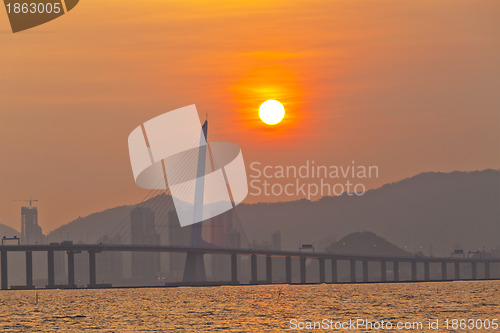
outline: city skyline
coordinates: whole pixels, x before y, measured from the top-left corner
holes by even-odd
[[[10,225],[8,224],[0,223],[15,230],[22,236],[23,234],[24,212],[32,207],[36,212],[36,224],[38,228],[43,227],[39,232],[44,235],[41,236],[48,235],[57,229],[66,225],[72,222],[78,221],[79,219],[88,217],[97,213],[107,210],[119,207],[132,206],[137,206],[139,207],[144,200],[151,199],[151,195],[160,195],[160,193],[169,195],[168,192],[157,190],[155,191],[150,191],[146,197],[141,197],[140,201],[127,203],[114,207],[109,207],[105,208],[101,211],[95,211],[83,216],[79,216],[71,220],[65,222],[57,226],[53,229],[46,229],[42,222],[41,226],[38,223],[38,208],[35,203],[31,203],[30,201],[39,201],[37,200],[15,200],[18,201],[26,201],[30,202],[30,206],[19,204],[18,209],[18,221],[16,221]],[[174,224],[178,224],[174,229],[182,228],[176,218]],[[292,202],[296,200],[291,200],[287,201],[280,201],[274,203],[281,203]],[[174,218],[169,217],[167,220],[170,225]],[[399,181],[404,181],[414,177],[408,177]],[[172,207],[166,205],[165,209],[171,209]],[[266,203],[264,202],[256,202],[252,204]],[[170,212],[176,215],[174,209]],[[481,172],[485,172],[492,169],[488,169]],[[382,185],[385,186],[390,185],[390,183]],[[425,175],[424,173],[415,176]],[[379,187],[374,190],[382,188],[383,187]],[[184,228],[188,231],[189,231],[189,228]],[[313,202],[318,200],[310,200]],[[493,170],[498,172],[499,170]]]
[[[315,201],[300,200],[292,202],[249,204],[244,204],[228,215],[235,214],[234,230],[229,232],[226,246],[246,247],[269,242],[268,237],[279,231],[285,236],[280,238],[280,246],[284,249],[296,249],[299,244],[310,243],[321,249],[340,237],[356,231],[372,231],[410,252],[423,251],[427,254],[445,255],[455,248],[474,250],[499,249],[500,226],[497,222],[500,170],[485,170],[474,172],[433,173],[421,174],[371,191],[361,198],[356,196],[330,197]],[[159,232],[161,244],[190,245],[191,231],[190,227],[181,227],[171,197],[159,190],[152,192],[140,202],[125,206],[114,207],[79,218],[50,232],[45,242],[61,242],[69,240],[81,243],[99,243],[105,238],[123,243],[131,243],[130,214],[135,207],[151,207],[155,212],[156,227]],[[214,240],[209,229],[229,217],[224,214],[204,223],[202,237],[210,243]],[[4,229],[4,235],[11,237],[16,234]]]

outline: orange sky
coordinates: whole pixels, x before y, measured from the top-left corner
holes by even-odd
[[[15,34],[10,33],[6,12],[0,11],[0,221],[19,230],[21,205],[11,199],[39,198],[40,223],[46,232],[77,217],[118,205],[137,202],[148,192],[135,187],[129,163],[127,140],[128,133],[142,122],[166,111],[195,103],[202,118],[208,111],[210,121],[209,140],[236,142],[242,147],[246,162],[259,161],[264,164],[301,165],[307,160],[329,165],[356,163],[379,166],[380,178],[366,183],[372,187],[427,171],[475,170],[500,167],[500,73],[499,2],[495,1],[300,1],[247,1],[85,0],[65,16],[39,27]],[[266,126],[258,120],[258,106],[268,98],[283,101],[287,112],[284,121],[275,127]],[[245,202],[283,198],[249,198]]]

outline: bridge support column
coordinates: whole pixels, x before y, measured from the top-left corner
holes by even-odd
[[[381,280],[382,282],[386,282],[387,278],[387,272],[386,261],[382,261],[380,262],[381,266]]]
[[[288,255],[285,259],[285,265],[286,277],[286,281],[287,283],[291,283],[292,281],[292,274],[291,261],[291,257],[289,256]]]
[[[257,281],[257,256],[254,254],[252,254],[251,257],[251,283],[256,283]]]
[[[300,282],[302,283],[306,283],[306,258],[304,257],[300,257]]]
[[[368,268],[368,262],[367,260],[363,260],[363,282],[368,282],[369,278],[368,280],[369,275]]]
[[[204,261],[204,254],[200,252],[188,252],[186,255],[183,278],[183,282],[189,283],[206,282],[206,275]]]
[[[394,261],[393,264],[393,280],[395,281],[399,281],[399,263],[398,261]]]
[[[424,279],[425,281],[429,281],[430,279],[430,264],[427,260],[425,263],[424,261]]]
[[[459,262],[455,262],[455,266],[454,264],[455,270],[455,280],[460,280],[460,264]]]
[[[356,261],[354,260],[350,260],[350,281],[354,283],[355,281],[356,283]]]
[[[88,251],[89,257],[89,282],[88,287],[92,288],[96,287],[96,252],[92,250],[90,250]]]
[[[325,259],[322,257],[320,257],[319,260],[319,283],[325,283]]]
[[[338,282],[337,271],[337,260],[335,259],[331,259],[331,275],[332,283],[336,283]]]
[[[26,287],[29,288],[33,288],[33,274],[32,255],[32,251],[26,251],[25,253],[26,273]]]
[[[412,261],[411,264],[411,277],[412,281],[417,281],[417,263],[416,261]]]
[[[273,283],[272,282],[272,257],[268,255],[267,257],[266,255],[266,282],[269,284]]]
[[[441,265],[442,280],[445,281],[448,279],[447,276],[447,262],[442,262]]]
[[[471,262],[472,278],[473,280],[477,279],[477,266],[476,262]]]
[[[72,251],[67,251],[68,272],[68,287],[72,288],[76,287],[75,284],[75,275],[74,256],[74,252]]]
[[[48,283],[46,287],[49,288],[54,288],[55,286],[55,274],[54,265],[55,267],[54,258],[54,251],[52,250],[48,250],[47,253],[48,274]]]
[[[8,268],[7,261],[7,251],[1,251],[1,289],[5,290],[8,289],[8,273],[7,266]]]
[[[231,253],[231,282],[234,284],[238,284],[237,264],[237,255],[233,253],[232,255]]]
[[[490,279],[490,261],[489,263],[488,261],[484,263],[485,273],[485,279]]]

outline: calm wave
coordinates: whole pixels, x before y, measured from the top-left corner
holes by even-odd
[[[430,319],[439,319],[443,324],[445,319],[498,319],[500,315],[500,281],[478,281],[474,282],[455,282],[388,284],[329,285],[294,285],[161,288],[80,290],[0,291],[0,329],[4,332],[196,332],[212,331],[255,332],[290,330],[290,321],[305,323],[324,320],[341,321],[364,319],[372,321],[421,321],[426,323]],[[360,329],[348,332],[363,332],[368,331]],[[443,332],[448,330],[439,328],[436,332]],[[423,331],[432,331],[424,327]]]

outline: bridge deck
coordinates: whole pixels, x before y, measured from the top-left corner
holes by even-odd
[[[101,252],[105,251],[144,252],[169,252],[186,253],[251,255],[278,257],[317,258],[344,260],[385,261],[415,262],[500,262],[500,258],[475,258],[453,257],[423,257],[385,256],[355,255],[328,253],[316,252],[282,251],[251,249],[239,249],[214,247],[208,248],[188,247],[160,245],[138,245],[94,244],[41,244],[39,245],[0,245],[0,251],[13,252],[22,252],[29,251],[33,252],[40,251],[82,251]]]

